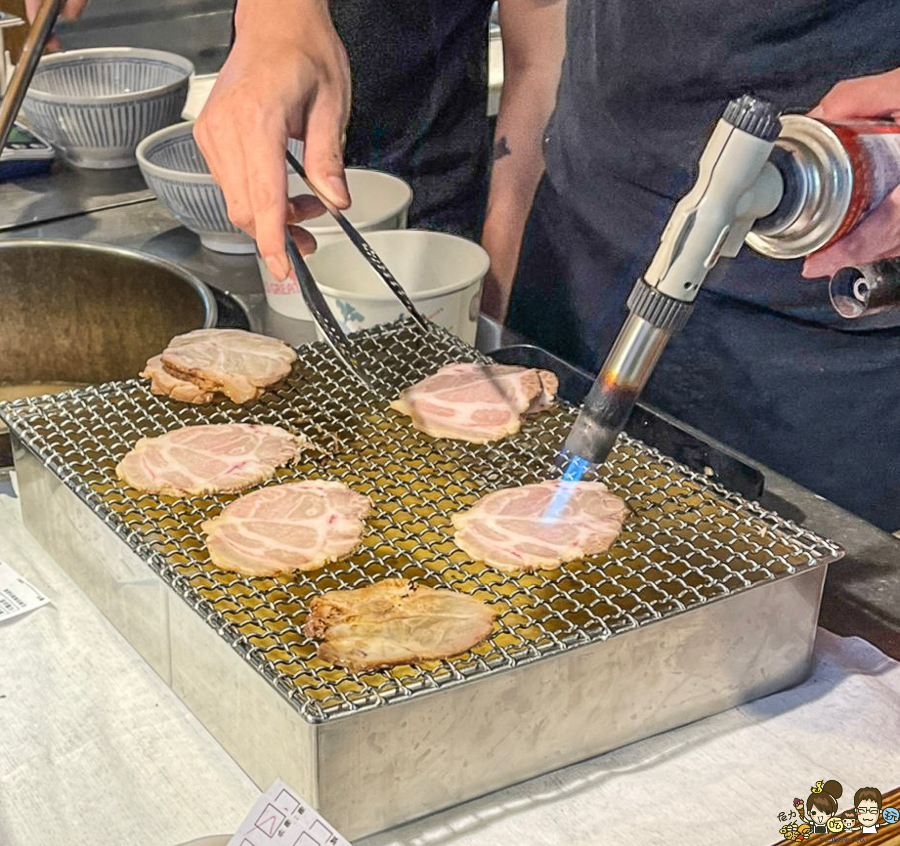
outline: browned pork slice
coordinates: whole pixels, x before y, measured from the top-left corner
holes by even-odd
[[[476,443],[487,443],[518,432],[522,415],[534,413],[551,407],[558,387],[558,378],[552,372],[510,365],[466,363],[457,363],[443,367],[435,373],[401,392],[400,397],[391,404],[392,408],[410,417],[414,426],[434,437],[458,439]]]
[[[216,393],[204,389],[192,382],[175,377],[166,371],[163,367],[161,354],[150,358],[144,368],[139,375],[143,378],[151,379],[151,393],[167,396],[178,401],[196,404],[207,404],[213,402]]]
[[[364,519],[370,511],[370,500],[339,482],[309,480],[263,488],[241,497],[227,506],[219,516],[203,523],[202,528],[208,535],[207,546],[212,562],[220,568],[254,576],[267,576],[298,570],[312,570],[349,555],[358,545],[364,530]]]
[[[304,437],[294,435],[277,426],[248,424],[189,425],[158,436],[141,439],[116,467],[117,476],[130,486],[143,491],[181,496],[218,492],[237,491],[269,479],[278,467],[292,463],[309,443]]]
[[[606,551],[618,537],[626,512],[625,503],[599,482],[574,482],[549,481],[496,491],[480,499],[471,509],[452,515],[457,545],[474,559],[507,572],[521,572],[539,569],[553,569],[566,562]],[[545,513],[561,486],[568,497],[554,520]]]
[[[317,654],[322,660],[354,670],[361,670],[452,656],[470,649],[490,636],[496,614],[491,608],[473,597],[447,589],[435,589],[400,578],[391,578],[360,589],[330,591],[314,598],[310,603],[311,613],[304,630],[308,636],[323,639]]]
[[[152,358],[142,374],[152,378],[151,390],[191,402],[208,402],[217,394],[223,394],[236,403],[245,403],[256,399],[270,386],[280,381],[288,375],[297,356],[292,348],[278,339],[236,329],[200,329],[174,337],[159,357],[163,373],[173,378],[174,382],[159,374]],[[197,390],[193,393],[184,383],[194,384]]]

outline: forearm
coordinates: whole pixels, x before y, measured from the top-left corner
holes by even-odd
[[[564,45],[564,2],[533,4],[530,14],[519,2],[517,10],[521,16],[516,22],[515,36],[523,28],[529,35],[510,42],[507,36],[510,26],[504,27],[504,80],[495,134],[490,190],[482,241],[491,258],[491,267],[485,285],[482,307],[486,313],[498,319],[504,316],[518,257],[521,240],[536,188],[544,169],[542,142],[544,131],[554,106]],[[535,32],[541,32],[544,38],[528,43]]]
[[[502,99],[507,101],[498,118],[493,151],[493,162],[487,211],[483,231],[482,242],[491,259],[490,273],[486,281],[482,307],[485,312],[498,319],[503,317],[517,263],[522,234],[530,210],[536,187],[544,169],[541,141],[544,127],[552,108],[534,97],[527,84],[527,78],[509,88],[505,81]]]
[[[237,31],[246,26],[263,26],[285,38],[302,39],[310,29],[314,35],[317,28],[326,23],[330,24],[330,14],[327,0],[303,0],[284,3],[284,0],[236,0],[234,8],[235,27]]]

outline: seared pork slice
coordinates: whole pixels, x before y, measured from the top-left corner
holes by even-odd
[[[480,500],[469,510],[452,515],[456,541],[460,548],[474,559],[506,572],[525,572],[540,569],[554,569],[563,563],[606,551],[618,537],[626,512],[625,503],[599,482],[547,482],[494,491]],[[568,488],[569,498],[555,520],[544,516],[560,485]]]
[[[217,567],[253,576],[267,576],[298,570],[313,570],[350,554],[359,544],[365,527],[363,521],[370,511],[370,500],[339,482],[310,480],[267,487],[243,496],[227,506],[219,516],[203,523],[201,528],[208,534],[207,547],[212,561]]]
[[[269,479],[278,467],[292,463],[309,443],[304,437],[294,435],[277,426],[249,424],[191,425],[173,430],[160,436],[140,439],[116,467],[117,476],[127,484],[142,491],[180,496],[240,490]]]
[[[151,382],[150,391],[155,394],[167,396],[178,401],[196,404],[207,404],[214,401],[215,393],[204,389],[192,382],[173,376],[164,369],[161,354],[149,359],[144,369],[139,375],[144,378],[149,378]]]
[[[293,349],[278,339],[236,329],[201,329],[174,337],[159,357],[163,371],[179,383],[188,382],[198,387],[197,396],[223,394],[236,403],[245,403],[255,400],[270,386],[282,380],[288,375],[297,356]],[[166,393],[166,381],[158,377],[150,388],[155,392]],[[153,376],[152,359],[143,373]],[[178,383],[179,392],[190,397],[190,392]],[[196,402],[201,400],[188,398],[187,401]]]
[[[448,438],[480,443],[495,441],[519,431],[522,415],[539,412],[552,406],[558,386],[558,378],[550,371],[500,364],[455,363],[441,368],[437,372],[403,391],[391,407],[411,418],[414,427],[436,438]]]
[[[313,599],[310,604],[310,615],[304,630],[308,636],[323,640],[318,649],[318,655],[323,661],[358,671],[399,664],[453,656],[468,650],[490,636],[496,613],[488,606],[473,597],[448,589],[435,589],[400,578],[390,578],[359,589],[329,591]]]

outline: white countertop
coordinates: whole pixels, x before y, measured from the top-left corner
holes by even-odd
[[[168,846],[200,836],[234,830],[259,793],[248,778],[19,523],[18,501],[0,486],[0,557],[49,596],[53,603],[0,626],[0,842],[4,846],[59,846],[64,843],[89,843],[93,846]],[[633,842],[762,846],[779,840],[777,816],[818,779],[838,778],[849,795],[860,786],[876,785],[885,793],[900,783],[900,666],[863,641],[819,632],[813,677],[803,685],[476,800],[391,831],[358,841],[358,846],[495,846],[502,843],[553,846]]]

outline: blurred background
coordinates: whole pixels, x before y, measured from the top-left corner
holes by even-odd
[[[65,49],[128,45],[134,47],[162,49],[176,53],[192,60],[198,74],[217,72],[224,61],[230,40],[233,0],[108,0],[90,0],[80,20],[74,23],[60,22],[55,29]],[[22,26],[6,31],[6,45],[14,63],[26,33]],[[24,0],[0,0],[0,11],[24,17]]]

